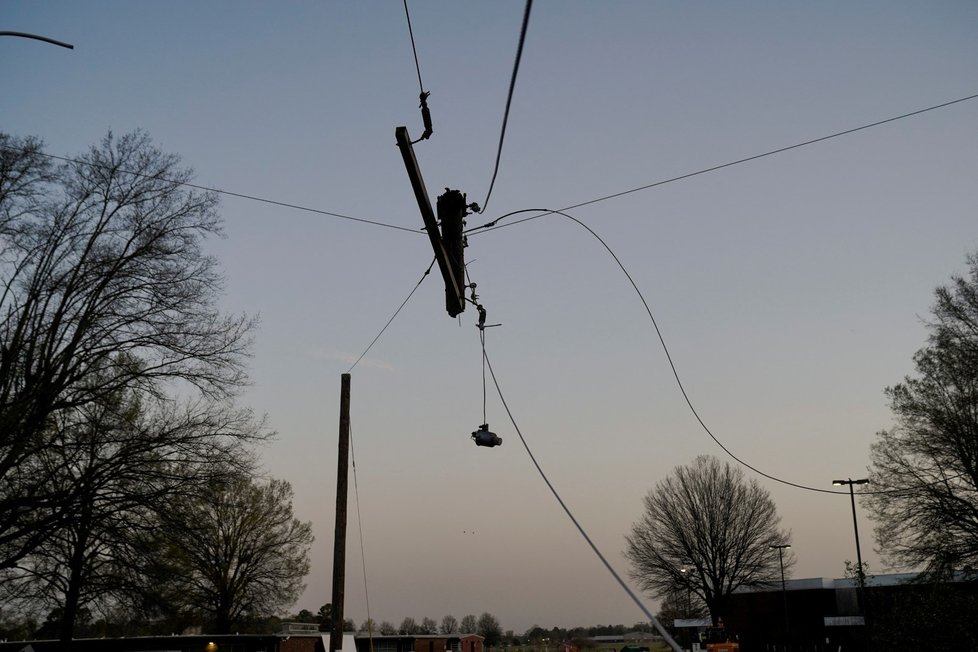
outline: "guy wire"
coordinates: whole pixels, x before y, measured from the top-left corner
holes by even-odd
[[[353,435],[352,418],[350,424],[350,449],[354,480],[355,498],[361,553],[362,568],[364,585],[370,652],[373,652],[372,623],[370,608],[365,557],[365,552],[359,496],[354,446],[353,443],[354,439]]]
[[[364,357],[390,325],[411,298],[423,281],[429,274],[436,260],[433,258],[432,262],[428,267],[414,287],[384,326],[353,364],[347,372],[350,373]]]

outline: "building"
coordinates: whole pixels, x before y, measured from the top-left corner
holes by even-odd
[[[473,634],[435,635],[377,635],[371,636],[361,633],[356,636],[356,652],[484,652],[484,637]]]
[[[270,635],[238,635],[146,636],[108,639],[75,639],[72,643],[72,652],[329,652],[329,634],[320,632],[316,624],[285,623],[281,632]],[[341,652],[484,652],[483,637],[476,635],[412,635],[376,636],[344,634]],[[0,652],[59,652],[62,646],[55,640],[0,642]]]
[[[840,579],[815,578],[786,580],[783,591],[780,581],[764,588],[739,589],[731,597],[724,623],[729,632],[736,635],[745,649],[765,649],[788,642],[814,650],[866,650],[869,640],[864,606],[869,606],[870,626],[885,622],[901,599],[912,599],[934,588],[934,584],[920,581],[920,575],[913,573],[867,576],[861,602],[856,580],[850,578]],[[978,596],[978,580],[958,572],[947,584],[958,595]]]

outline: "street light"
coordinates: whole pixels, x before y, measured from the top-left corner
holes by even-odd
[[[845,480],[834,480],[832,484],[835,486],[841,486],[848,485],[851,499],[852,513],[857,555],[857,563],[858,599],[860,611],[864,611],[863,600],[864,578],[863,564],[862,564],[854,494],[854,485],[868,484],[869,480],[866,478],[853,480],[849,478]]]
[[[781,574],[784,616],[784,623],[785,639],[787,639],[789,630],[788,612],[786,595],[786,591],[783,558],[784,550],[792,548],[790,544],[772,544],[768,546],[772,549],[777,549],[779,554],[779,559]]]
[[[686,614],[687,619],[692,617],[691,600],[691,589],[689,571],[690,570],[688,566],[684,565],[679,570],[683,577],[687,590]]]

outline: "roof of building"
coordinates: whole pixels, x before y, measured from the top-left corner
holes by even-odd
[[[789,591],[813,590],[824,589],[853,589],[857,587],[857,580],[853,578],[807,578],[805,579],[789,579],[784,581],[784,590]],[[865,586],[870,587],[895,586],[909,584],[921,577],[921,573],[894,573],[881,575],[867,575],[865,579]],[[751,587],[740,587],[733,593],[757,593],[783,590],[780,580],[766,585]],[[949,581],[954,582],[966,581],[971,577],[967,573],[958,571],[953,573]]]

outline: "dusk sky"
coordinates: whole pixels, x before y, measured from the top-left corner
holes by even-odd
[[[22,38],[0,37],[0,131],[43,138],[50,154],[73,157],[106,135],[144,128],[163,150],[179,154],[203,186],[401,227],[397,229],[226,195],[221,204],[227,238],[209,243],[226,274],[225,310],[259,315],[249,389],[241,396],[279,435],[258,452],[268,475],[293,483],[297,516],[314,524],[312,571],[296,611],[330,602],[340,380],[422,277],[433,256],[393,134],[399,125],[420,137],[419,84],[402,2],[3,1],[0,29],[40,34],[74,44],[74,51]],[[874,433],[893,424],[883,391],[912,371],[912,354],[924,344],[933,288],[965,270],[965,256],[978,248],[978,98],[764,158],[572,209],[617,255],[649,303],[691,402],[709,429],[738,457],[772,477],[827,491],[835,478],[865,477]],[[520,209],[559,209],[978,94],[978,4],[972,0],[923,2],[539,2],[534,3],[495,188],[484,214],[468,216],[470,228]],[[538,475],[489,379],[486,419],[504,445],[477,449],[469,436],[483,421],[483,380],[477,315],[471,306],[456,321],[444,311],[444,288],[435,268],[352,374],[352,424],[357,493],[351,482],[346,616],[379,621],[492,612],[506,629],[638,622],[645,618],[592,553]],[[645,308],[612,256],[589,232],[565,217],[551,215],[469,236],[468,270],[488,313],[487,350],[505,399],[533,453],[582,526],[624,577],[624,536],[641,514],[643,496],[672,470],[705,453],[734,463],[703,429],[687,407]],[[485,204],[525,3],[513,0],[476,3],[414,0],[408,4],[435,134],[414,147],[432,202],[447,186]],[[841,577],[855,550],[849,497],[797,488],[743,470],[769,491],[792,538],[796,578]],[[859,532],[870,574],[887,571],[875,551],[873,524],[860,507]]]

